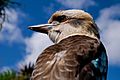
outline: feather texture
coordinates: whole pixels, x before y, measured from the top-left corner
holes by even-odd
[[[97,80],[95,76],[97,73],[93,70],[96,69],[95,62],[95,61],[92,60],[97,60],[101,54],[105,54],[103,53],[101,53],[101,46],[100,41],[97,40],[86,36],[75,35],[77,36],[71,36],[61,41],[57,44],[51,46],[44,50],[40,56],[38,58],[36,63],[35,68],[33,72],[32,80]],[[98,70],[98,73],[102,72]],[[105,60],[102,58],[101,58],[101,59]],[[97,76],[100,77],[100,75]],[[102,80],[101,78],[100,80]]]

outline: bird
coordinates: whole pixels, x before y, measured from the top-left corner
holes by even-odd
[[[45,34],[47,34],[54,44],[46,48],[38,57],[36,61],[35,65],[31,78],[31,80],[107,80],[108,60],[106,50],[103,44],[100,39],[100,36],[99,29],[93,18],[89,13],[82,10],[76,9],[72,9],[68,10],[60,10],[55,12],[49,19],[47,24],[40,24],[27,27],[31,30]]]

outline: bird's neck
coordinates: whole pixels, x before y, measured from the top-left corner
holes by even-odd
[[[83,34],[77,33],[74,34],[63,36],[57,40],[56,41],[55,43],[58,43],[62,40],[72,36],[87,36],[97,40],[100,40],[97,38],[98,37],[93,34],[87,34],[83,33],[85,34],[81,33]]]
[[[62,40],[68,38],[68,37],[77,35],[81,36],[81,35],[90,37],[94,39],[97,39],[98,41],[98,38],[94,31],[92,30],[88,30],[88,27],[84,26],[80,26],[76,27],[72,26],[69,24],[63,24],[65,25],[61,25],[60,28],[58,25],[58,29],[56,28],[53,29],[49,34],[50,39],[55,43],[58,43]],[[67,27],[66,28],[66,26],[67,26]],[[58,31],[59,31],[59,32],[58,33]]]

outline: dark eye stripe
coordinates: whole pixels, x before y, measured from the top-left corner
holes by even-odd
[[[64,15],[60,15],[62,16],[58,16],[56,19],[56,21],[63,22],[66,18],[66,16]]]

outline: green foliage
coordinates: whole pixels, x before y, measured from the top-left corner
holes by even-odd
[[[8,70],[6,71],[5,71],[1,73],[0,74],[0,80],[15,80],[16,78],[16,72],[12,70]]]
[[[34,64],[29,63],[31,64],[27,65],[24,65],[23,68],[20,68],[19,71],[9,70],[3,71],[5,72],[0,73],[0,80],[30,80],[31,75],[34,68]]]

